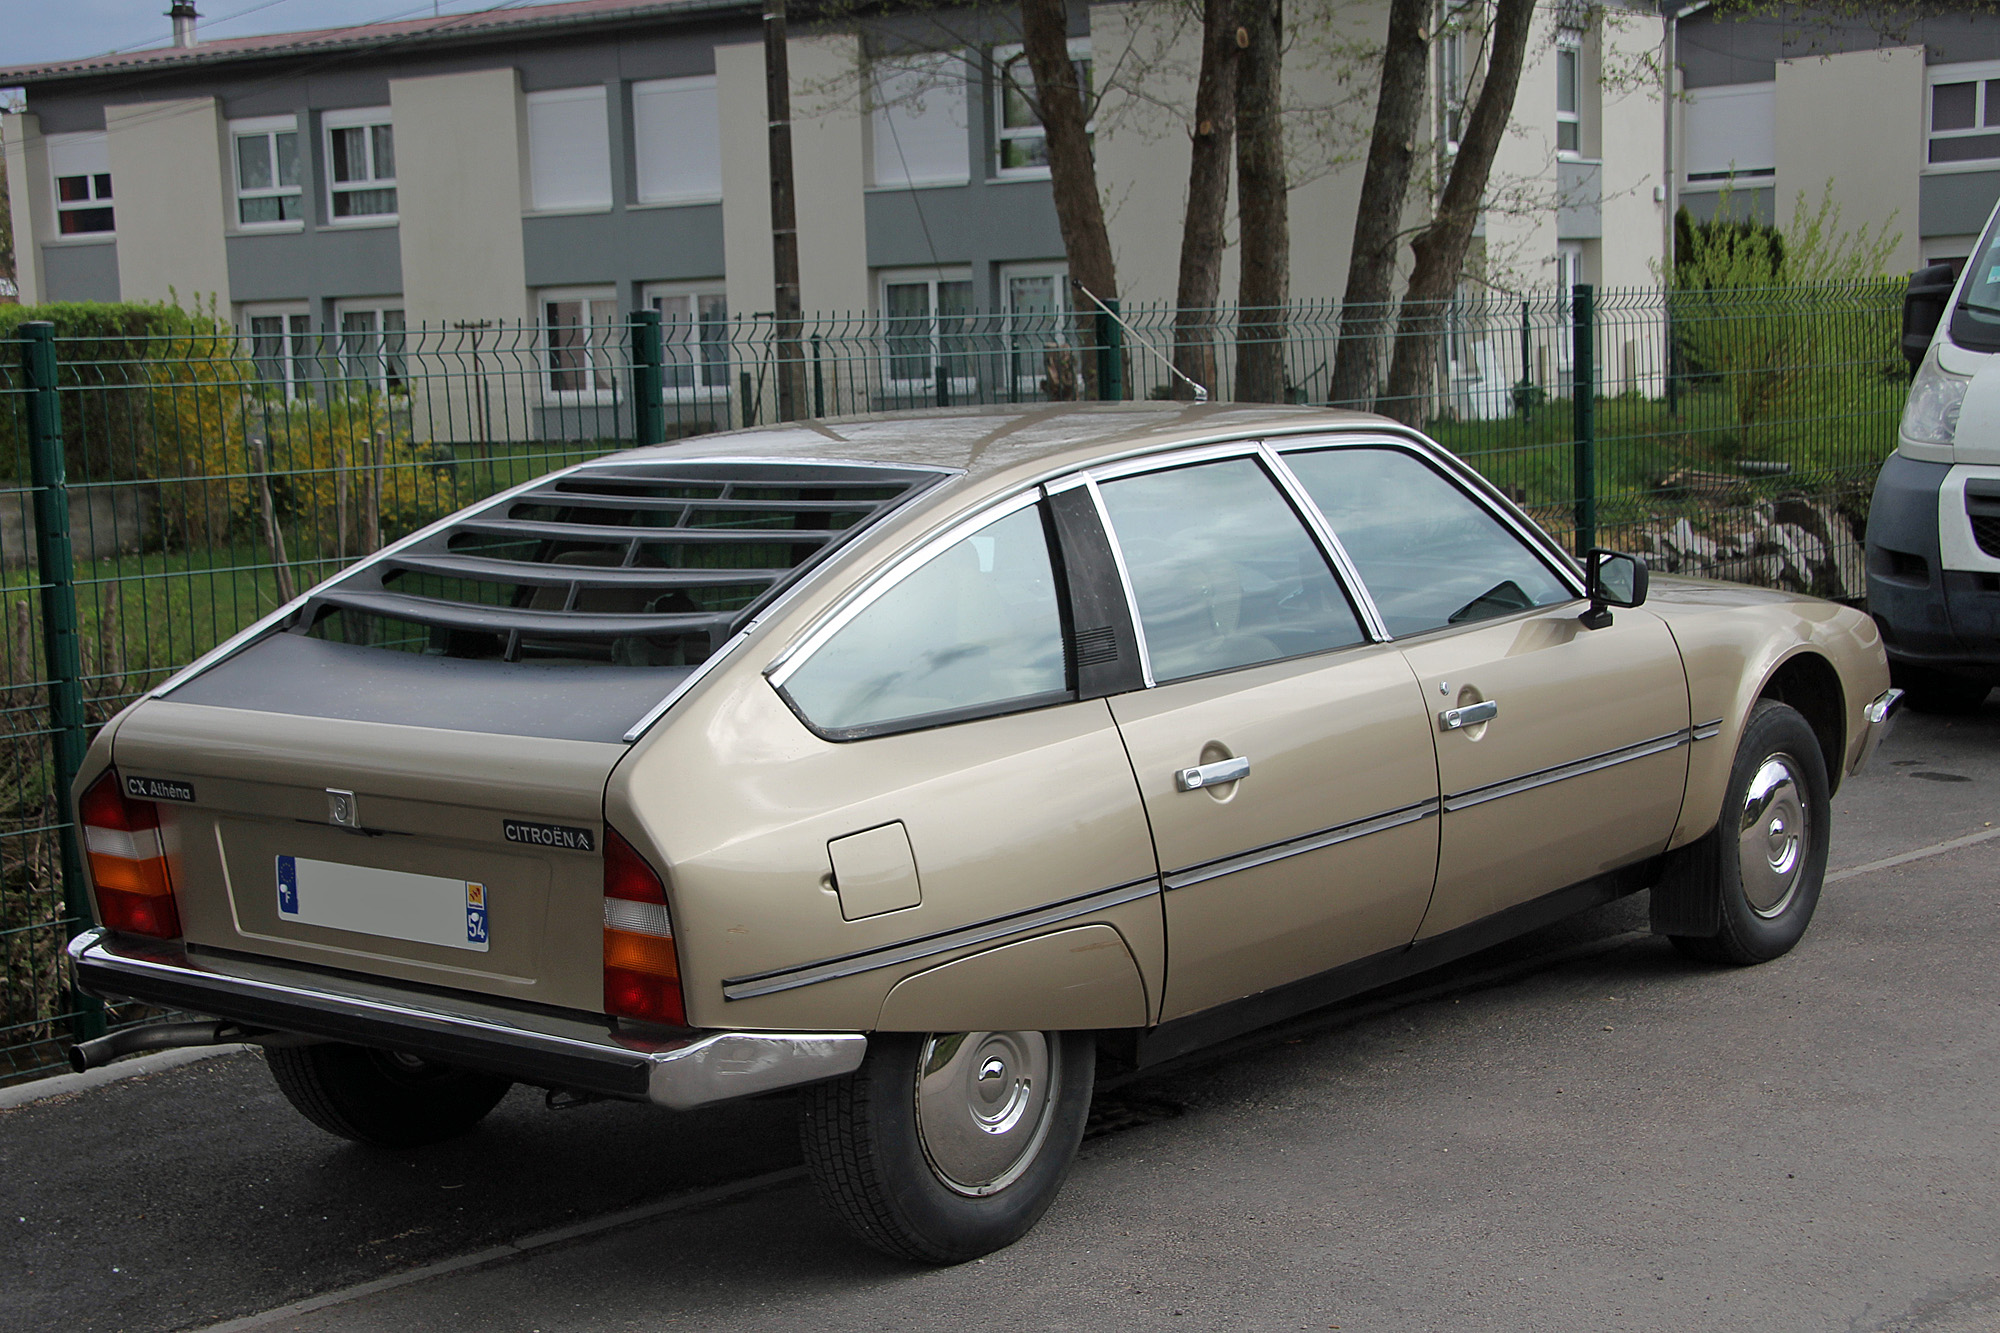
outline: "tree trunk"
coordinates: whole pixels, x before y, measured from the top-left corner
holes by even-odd
[[[1410,180],[1417,155],[1416,138],[1427,91],[1429,44],[1426,28],[1431,0],[1391,0],[1377,107],[1354,230],[1330,395],[1335,404],[1367,409],[1378,386],[1384,340],[1393,324],[1390,308],[1397,243]]]
[[[1219,300],[1230,172],[1230,155],[1234,139],[1238,46],[1237,0],[1203,0],[1203,44],[1192,128],[1189,181],[1177,289],[1174,367],[1213,395],[1219,390],[1214,342],[1215,308]],[[1177,379],[1173,387],[1176,398],[1193,398],[1192,388]]]
[[[1495,156],[1511,116],[1533,18],[1534,0],[1498,0],[1487,70],[1432,222],[1412,242],[1415,266],[1401,306],[1384,412],[1408,425],[1421,425],[1434,372],[1437,347],[1451,299],[1455,293]]]
[[[1117,296],[1115,269],[1087,128],[1088,116],[1068,51],[1068,0],[1022,0],[1023,44],[1035,84],[1031,101],[1044,131],[1054,202],[1073,288],[1083,288],[1073,294],[1072,304],[1086,343],[1094,342],[1096,298],[1109,302]],[[1085,374],[1094,380],[1095,358],[1085,357]],[[1096,397],[1094,384],[1086,396]]]
[[[1239,401],[1283,402],[1285,394],[1283,359],[1289,264],[1287,185],[1281,113],[1282,0],[1243,0],[1241,16],[1248,40],[1240,58],[1236,87],[1238,192],[1241,252],[1235,397]]]

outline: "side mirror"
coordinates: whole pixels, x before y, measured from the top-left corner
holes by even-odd
[[[1642,557],[1601,548],[1592,548],[1585,553],[1586,591],[1592,605],[1579,618],[1586,628],[1597,629],[1609,626],[1614,621],[1609,607],[1637,607],[1646,600],[1649,581],[1648,567]]]
[[[1936,264],[1917,270],[1910,276],[1903,307],[1902,353],[1914,371],[1921,363],[1946,310],[1957,275],[1951,264]]]

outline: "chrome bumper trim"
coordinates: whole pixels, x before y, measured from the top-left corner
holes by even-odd
[[[1889,688],[1864,707],[1863,716],[1868,725],[1863,737],[1860,750],[1850,770],[1850,774],[1859,773],[1894,728],[1896,719],[1900,714],[1905,692],[1897,688]]]
[[[80,985],[101,998],[129,998],[207,1014],[243,1025],[395,1050],[501,1074],[538,1085],[590,1091],[683,1110],[839,1077],[856,1069],[867,1051],[864,1033],[700,1032],[653,1037],[618,1029],[605,1017],[531,1012],[470,998],[438,999],[359,978],[337,977],[279,963],[190,956],[179,943],[130,940],[97,928],[78,936],[67,948]]]

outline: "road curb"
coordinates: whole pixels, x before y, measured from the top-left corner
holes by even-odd
[[[61,1075],[0,1089],[0,1113],[44,1100],[85,1092],[129,1079],[158,1073],[195,1062],[248,1051],[253,1047],[240,1043],[168,1050],[135,1057],[84,1072]]]

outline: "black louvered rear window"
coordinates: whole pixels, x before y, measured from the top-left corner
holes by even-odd
[[[316,594],[297,626],[301,632],[326,641],[462,660],[638,668],[695,666],[715,651],[772,597],[870,521],[942,477],[937,471],[882,466],[628,461],[583,469],[548,481],[365,567]]]

